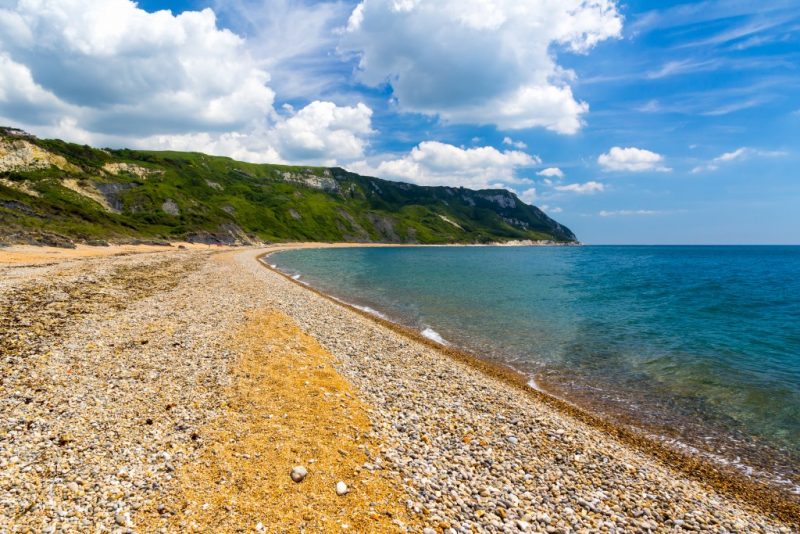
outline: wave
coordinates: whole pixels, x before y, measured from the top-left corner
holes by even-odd
[[[425,337],[440,344],[445,345],[450,345],[438,332],[429,327],[427,327],[420,332]]]
[[[374,315],[383,319],[388,320],[388,316],[368,306],[363,306],[355,304],[349,304],[353,307],[360,310],[370,314]]]
[[[531,388],[538,391],[544,391],[535,380],[532,376],[528,379],[527,385]]]

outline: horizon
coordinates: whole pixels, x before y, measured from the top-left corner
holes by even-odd
[[[619,2],[615,0],[575,0],[570,6],[532,2],[393,2],[386,0],[319,2],[292,0],[145,0],[45,0],[35,3],[5,1],[0,8],[0,121],[42,137],[113,148],[194,151],[254,162],[333,166],[392,181],[471,188],[506,188],[574,231],[580,241],[595,245],[743,245],[800,245],[800,183],[798,179],[800,135],[800,14],[791,1]]]

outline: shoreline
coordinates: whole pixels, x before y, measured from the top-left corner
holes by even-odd
[[[735,498],[705,481],[702,471],[692,477],[626,441],[567,404],[530,389],[513,370],[490,364],[336,300],[269,268],[258,257],[288,246],[254,249],[175,249],[25,265],[0,265],[0,348],[13,357],[0,359],[0,531],[193,531],[278,533],[287,531],[464,533],[471,532],[700,531],[786,533],[796,531],[797,517],[767,512],[763,500]],[[296,465],[306,465],[309,480],[296,484],[288,475]],[[347,493],[338,494],[338,481],[346,483]]]
[[[263,267],[281,276],[290,282],[399,334],[438,351],[447,357],[463,363],[528,395],[555,408],[565,414],[602,431],[608,435],[673,467],[689,477],[732,497],[756,506],[780,519],[800,526],[800,498],[792,498],[789,493],[749,477],[740,471],[713,461],[700,453],[674,448],[627,425],[614,423],[599,413],[593,413],[569,400],[540,387],[533,377],[509,365],[480,356],[446,342],[442,343],[412,328],[390,319],[378,310],[369,310],[326,293],[264,261],[268,257],[274,254],[299,248],[340,248],[336,244],[320,247],[304,244],[300,247],[282,246],[257,256],[256,260]],[[390,247],[394,245],[376,245]]]

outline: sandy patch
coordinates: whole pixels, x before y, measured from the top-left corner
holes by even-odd
[[[334,369],[335,359],[283,313],[272,311],[260,311],[251,314],[243,328],[233,336],[233,348],[241,354],[232,372],[234,384],[229,390],[223,414],[199,434],[207,444],[198,458],[177,472],[177,494],[161,505],[161,512],[170,511],[143,528],[166,526],[171,530],[206,532],[237,532],[259,530],[266,532],[312,531],[317,532],[396,532],[410,522],[403,504],[401,484],[380,470],[372,471],[363,467],[380,446],[369,437],[371,429],[366,408],[349,385]],[[308,476],[299,484],[290,478],[293,466],[305,466]],[[336,486],[341,480],[350,488],[346,495],[337,495]]]

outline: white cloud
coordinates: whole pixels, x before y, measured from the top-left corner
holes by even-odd
[[[663,165],[663,156],[651,151],[634,147],[612,147],[608,153],[602,154],[598,157],[598,162],[605,171],[616,171],[639,172],[647,171],[668,172],[672,170]]]
[[[593,181],[582,183],[576,183],[559,186],[555,186],[556,191],[568,192],[572,192],[580,194],[592,194],[596,192],[603,192],[605,189],[605,184]]]
[[[240,36],[218,27],[214,10],[188,11],[175,15],[167,11],[148,13],[129,0],[0,0],[0,119],[39,134],[90,144],[201,151],[249,161],[335,164],[363,158],[370,134],[372,109],[361,103],[343,107],[327,101],[314,101],[297,111],[288,104],[280,115],[273,108],[275,93],[268,85],[270,78],[264,67],[308,55],[320,47],[311,34],[319,34],[337,9],[346,16],[343,6],[312,7],[275,0],[270,17],[283,12],[285,25],[300,18],[307,23],[302,30],[275,33],[269,38],[295,43],[288,48],[273,47],[273,56],[255,58],[252,52],[269,43],[248,43]],[[229,16],[242,15],[259,0],[220,0],[217,7],[226,9]],[[253,27],[266,25],[268,17],[255,9],[248,23]]]
[[[401,110],[437,115],[451,122],[493,124],[505,129],[541,127],[564,134],[576,133],[582,124],[582,115],[588,111],[588,104],[575,99],[569,84],[575,75],[557,65],[554,51],[561,47],[576,53],[586,53],[600,41],[621,36],[622,20],[614,0],[444,0],[433,2],[386,0],[363,0],[353,11],[342,38],[339,50],[359,56],[359,79],[371,87],[389,83]]]
[[[509,145],[520,150],[524,150],[528,148],[526,143],[525,143],[521,141],[515,141],[511,138],[507,136],[503,138],[503,144],[505,145]]]
[[[552,207],[548,205],[543,205],[539,207],[543,211],[550,214],[555,214],[562,213],[563,209],[560,207],[556,207],[554,206]]]
[[[12,78],[0,97],[0,114],[23,124],[51,125],[67,118],[74,120],[84,130],[114,135],[167,133],[197,130],[223,131],[238,127],[272,112],[274,93],[267,85],[269,76],[248,53],[243,39],[230,31],[218,28],[213,10],[188,11],[176,16],[166,11],[147,13],[128,0],[21,0],[12,8],[0,8],[0,49],[5,59],[0,65],[0,78]],[[30,110],[19,95],[35,84],[34,92],[41,101],[50,101],[50,105]],[[18,76],[19,65],[24,65],[27,75]]]
[[[267,139],[267,135],[258,135],[254,133],[229,132],[218,134],[212,134],[205,132],[199,133],[171,135],[157,135],[133,141],[132,148],[184,151],[194,151],[216,155],[227,156],[237,160],[258,163],[287,163]]]
[[[711,160],[716,163],[732,161],[740,158],[746,154],[747,150],[744,146],[731,152],[724,153],[721,155]]]
[[[537,175],[547,177],[564,178],[564,173],[560,168],[554,167],[550,167],[542,170],[537,173]]]
[[[412,149],[407,155],[394,159],[385,159],[376,164],[371,165],[363,161],[349,166],[353,170],[387,179],[403,180],[423,185],[437,185],[460,186],[471,188],[506,187],[510,184],[522,184],[531,182],[516,175],[517,169],[537,165],[540,161],[538,157],[517,150],[500,151],[490,146],[465,148],[435,141],[425,141]]]
[[[724,153],[714,158],[708,163],[694,167],[690,172],[695,174],[708,171],[714,171],[718,170],[721,164],[726,164],[735,161],[744,159],[749,156],[770,157],[779,157],[787,155],[787,151],[764,150],[745,147],[737,148],[739,149]]]
[[[598,213],[599,216],[604,217],[629,216],[651,216],[658,215],[666,213],[662,211],[641,209],[635,210],[622,210],[610,210],[612,211],[603,210]]]
[[[338,106],[331,102],[315,101],[286,118],[279,118],[277,124],[247,132],[228,132],[216,135],[206,133],[170,136],[156,136],[135,142],[143,148],[155,146],[172,150],[195,150],[208,153],[229,156],[236,159],[254,162],[294,163],[315,164],[331,166],[363,158],[368,138],[373,132],[371,125],[372,110],[362,103],[352,106]]]
[[[291,117],[277,125],[271,134],[276,146],[283,157],[291,161],[312,161],[332,165],[339,161],[349,161],[364,157],[365,138],[374,132],[371,127],[372,110],[362,103],[352,107],[341,107],[329,102],[314,101]]]
[[[338,27],[347,19],[351,8],[346,2],[336,1],[315,2],[311,0],[211,0],[214,9],[224,21],[247,39],[248,49],[258,58],[262,67],[271,73],[270,84],[282,98],[320,99],[323,95],[332,93],[343,76],[342,72],[332,67],[340,62],[332,60],[339,37]]]
[[[518,194],[519,198],[524,202],[528,204],[533,205],[537,198],[537,192],[535,188],[530,188],[525,190]]]

